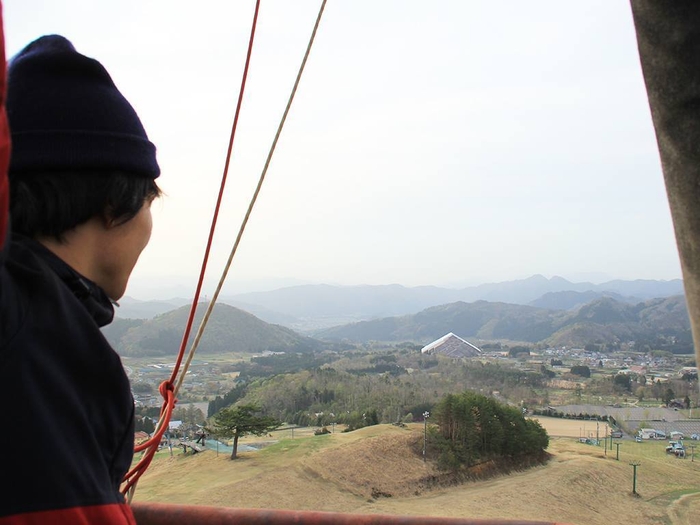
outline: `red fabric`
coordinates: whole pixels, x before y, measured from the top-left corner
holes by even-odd
[[[130,508],[127,504],[110,504],[85,507],[79,507],[57,510],[42,511],[4,517],[0,517],[0,525],[82,525],[109,524],[136,525],[136,521]]]
[[[10,147],[10,137],[5,109],[6,77],[5,47],[4,40],[4,29],[2,13],[2,3],[0,0],[0,112],[0,249],[5,243],[8,228],[9,188],[7,173],[9,163]]]

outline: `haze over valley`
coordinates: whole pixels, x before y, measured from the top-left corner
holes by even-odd
[[[588,282],[571,282],[560,277],[546,278],[539,274],[526,279],[454,289],[428,286],[410,288],[399,285],[369,286],[300,285],[261,292],[221,296],[219,302],[238,307],[268,322],[304,331],[309,331],[364,320],[413,314],[430,307],[461,301],[468,303],[479,301],[498,302],[532,306],[555,310],[570,310],[599,298],[608,297],[620,302],[632,304],[651,299],[683,294],[682,280],[661,281],[651,280],[623,281],[619,280],[596,284]],[[124,297],[115,314],[120,318],[150,318],[190,303],[191,299],[181,297],[154,301]]]

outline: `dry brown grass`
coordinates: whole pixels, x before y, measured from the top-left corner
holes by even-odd
[[[605,436],[609,428],[606,422],[586,421],[539,416],[531,418],[540,422],[543,427],[545,427],[550,436],[561,437],[595,437],[599,435],[601,440]]]
[[[428,489],[423,480],[437,472],[430,463],[425,464],[409,443],[421,436],[422,426],[413,424],[407,429],[381,425],[345,434],[286,439],[259,452],[243,453],[240,460],[230,462],[224,453],[216,457],[214,451],[196,455],[158,458],[140,484],[135,500],[258,508],[268,508],[461,517],[545,520],[591,525],[696,524],[700,504],[700,461],[677,460],[663,454],[663,443],[623,443],[619,462],[609,450],[606,458],[603,448],[578,443],[578,427],[568,428],[575,438],[553,438],[549,451],[553,457],[548,464],[486,481],[471,482],[457,486]],[[628,464],[634,459],[641,460],[637,487],[640,497],[632,496],[632,467]]]

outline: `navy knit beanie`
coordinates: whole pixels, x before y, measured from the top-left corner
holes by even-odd
[[[136,112],[115,86],[109,74],[99,62],[78,53],[70,42],[62,36],[50,35],[38,39],[28,45],[10,61],[8,69],[6,108],[10,126],[12,142],[10,176],[15,176],[25,173],[55,171],[119,171],[134,175],[155,178],[160,174],[155,147],[149,140]]]

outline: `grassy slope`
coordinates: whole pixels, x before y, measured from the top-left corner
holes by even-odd
[[[239,461],[230,462],[225,455],[212,452],[192,456],[158,457],[142,480],[135,500],[259,508],[317,509],[329,511],[484,518],[502,518],[558,521],[585,525],[632,525],[664,523],[682,525],[693,523],[700,509],[700,457],[694,461],[673,459],[663,452],[663,442],[634,443],[626,440],[620,448],[620,462],[610,450],[606,458],[602,448],[577,443],[577,439],[554,438],[550,447],[553,458],[548,465],[485,481],[429,490],[419,480],[435,472],[430,464],[425,465],[409,446],[409,441],[423,430],[419,424],[406,430],[382,425],[346,434],[337,433],[332,435],[288,438],[257,453],[244,453]],[[637,489],[641,497],[632,497],[632,460],[640,460]],[[371,499],[372,488],[393,496]],[[578,422],[573,422],[569,434],[578,437]]]

